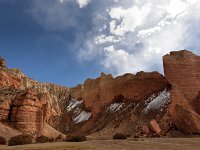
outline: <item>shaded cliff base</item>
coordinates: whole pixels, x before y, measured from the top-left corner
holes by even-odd
[[[0,135],[7,138],[19,134],[28,134],[36,137],[43,135],[50,137],[56,137],[60,134],[79,134],[90,135],[94,137],[110,137],[116,133],[123,133],[131,137],[136,135],[142,137],[173,137],[196,136],[200,135],[200,75],[200,57],[186,50],[177,52],[173,52],[163,57],[163,62],[165,77],[157,72],[145,73],[147,72],[140,72],[135,75],[131,74],[127,74],[114,78],[110,75],[102,74],[96,79],[88,79],[81,85],[71,88],[59,86],[54,84],[38,82],[27,77],[17,69],[8,69],[4,60],[0,58],[0,120],[1,126],[0,131]]]

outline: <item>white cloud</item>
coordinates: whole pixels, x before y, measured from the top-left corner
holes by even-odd
[[[189,3],[185,0],[186,1],[180,0],[171,0],[168,7],[166,7],[167,14],[168,13],[173,17],[182,13],[186,10]],[[165,7],[162,8],[165,9]]]
[[[120,8],[122,7],[111,8],[109,14],[112,19],[110,23],[110,32],[115,35],[122,36],[127,32],[134,32],[136,28],[136,27],[140,26],[145,23],[145,20],[150,11],[151,5],[152,4],[148,3],[141,7],[141,8],[137,6],[134,6],[130,8],[126,9]],[[120,23],[121,24],[117,25],[116,21],[120,21]]]
[[[149,57],[144,55],[146,54],[139,53],[137,54],[132,54],[122,49],[115,49],[113,45],[112,45],[108,47],[103,48],[106,56],[103,62],[102,62],[104,66],[114,73],[115,74],[120,74],[127,73],[136,72],[139,70],[146,70],[148,66],[144,65],[149,62],[146,60],[148,59],[142,59],[145,57]]]
[[[162,56],[169,52],[173,50],[179,50],[194,46],[192,43],[188,43],[188,39],[192,39],[194,35],[190,33],[192,33],[189,29],[195,30],[199,27],[190,28],[194,26],[193,23],[188,23],[188,20],[195,22],[200,22],[200,17],[199,13],[200,5],[200,1],[196,0],[192,2],[188,0],[171,0],[167,1],[151,0],[144,0],[138,1],[132,0],[133,4],[132,6],[126,7],[116,6],[118,7],[110,7],[106,14],[111,20],[107,19],[104,24],[110,27],[109,30],[105,29],[106,35],[105,33],[99,34],[94,38],[94,43],[97,50],[104,54],[101,60],[101,64],[110,72],[116,74],[120,74],[128,72],[134,73],[141,70],[148,71],[158,70],[158,71],[162,72]],[[197,49],[200,48],[200,44],[198,44],[193,48]],[[88,50],[84,51],[84,54],[86,54]]]
[[[91,0],[77,0],[77,4],[78,3],[80,8],[86,7],[87,5],[90,1]]]
[[[78,60],[85,61],[98,61],[98,63],[102,65],[103,69],[116,75],[128,72],[134,73],[141,70],[146,71],[151,71],[156,70],[162,72],[162,56],[172,50],[189,49],[195,49],[192,51],[200,54],[200,31],[199,27],[200,21],[200,0],[170,0],[166,1],[156,0],[110,0],[112,1],[104,0],[99,1],[85,0],[62,0],[62,6],[58,0],[56,4],[54,0],[52,4],[38,1],[34,1],[32,12],[33,16],[37,19],[40,24],[51,30],[59,30],[64,31],[70,27],[81,29],[78,33],[74,33],[76,38],[73,49],[75,55],[78,55]],[[80,8],[85,7],[85,9],[76,8],[76,5],[71,5],[77,10],[73,10],[66,4],[69,4],[66,2],[78,4]],[[87,22],[83,27],[82,22]],[[84,30],[88,30],[82,35]],[[86,7],[90,3],[90,7]]]
[[[103,34],[101,35],[100,35],[96,37],[95,38],[95,44],[98,44],[109,43],[107,42],[111,43],[115,43],[120,41],[121,39],[119,36],[118,38],[114,36],[109,35],[111,36],[105,36],[107,35]]]
[[[106,58],[105,59],[103,62],[103,64],[106,68],[110,68],[110,69],[113,73],[117,73],[121,74],[119,73],[130,72],[128,71],[133,70],[132,68],[133,66],[131,60],[135,60],[133,55],[131,55],[127,52],[121,49],[117,50],[115,50],[113,45],[112,45],[108,47],[105,47],[104,49]],[[119,67],[117,66],[122,66],[124,67]],[[137,69],[136,67],[135,69]]]
[[[80,6],[78,7],[82,8],[86,7],[89,2],[90,4],[90,0],[76,0],[76,3]],[[60,0],[60,3],[68,2],[69,1],[73,1],[71,0]]]

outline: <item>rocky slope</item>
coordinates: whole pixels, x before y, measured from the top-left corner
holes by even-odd
[[[67,133],[73,132],[78,133],[85,132],[90,134],[101,130],[105,127],[109,126],[110,130],[114,126],[112,130],[119,131],[115,126],[117,126],[124,129],[124,132],[128,131],[129,128],[125,126],[126,123],[131,127],[130,131],[135,133],[135,128],[133,129],[132,127],[136,125],[141,114],[144,114],[142,109],[147,106],[148,101],[150,97],[155,98],[163,91],[168,88],[168,84],[165,78],[160,74],[156,72],[148,73],[140,72],[135,75],[131,74],[127,74],[114,78],[110,75],[102,73],[100,77],[96,79],[89,79],[85,81],[83,85],[79,85],[75,87],[70,90],[70,95],[74,100],[70,102],[69,106],[69,110],[65,116],[71,116],[65,123],[64,119],[62,123],[67,124]],[[78,117],[83,119],[77,123],[76,119]],[[110,131],[105,134],[109,134]],[[149,124],[149,119],[147,121]],[[79,103],[81,99],[81,103]]]
[[[56,136],[61,132],[65,134],[92,134],[96,136],[108,136],[118,132],[122,132],[131,135],[140,134],[141,136],[164,135],[171,135],[178,132],[182,134],[200,134],[200,85],[200,57],[188,51],[185,50],[177,52],[173,52],[163,57],[165,77],[157,72],[146,73],[142,72],[135,74],[127,74],[114,78],[110,75],[102,73],[101,76],[95,79],[88,79],[82,84],[72,88],[64,87],[55,84],[38,82],[25,76],[22,72],[17,69],[8,69],[4,60],[0,57],[0,121],[5,126],[15,129],[20,132],[37,136],[44,134],[50,136]]]

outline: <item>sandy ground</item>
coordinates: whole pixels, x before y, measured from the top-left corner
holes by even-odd
[[[0,136],[1,136],[8,139],[14,136],[21,134],[19,131],[12,128],[7,125],[4,125],[4,124],[0,122],[0,128],[1,128],[0,132]]]
[[[132,139],[124,140],[125,141],[115,140],[91,140],[83,142],[77,143],[62,142],[58,143],[33,144],[20,146],[0,146],[0,150],[200,150],[200,138],[153,138],[151,139],[139,139],[139,141],[136,141]]]

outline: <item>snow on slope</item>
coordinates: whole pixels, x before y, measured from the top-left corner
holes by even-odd
[[[75,116],[77,117],[72,120],[76,123],[79,123],[85,121],[86,121],[90,118],[91,114],[90,112],[83,111],[77,116]]]
[[[82,104],[84,102],[82,101],[77,101],[76,99],[72,98],[70,101],[69,105],[67,106],[67,110],[68,112],[72,110],[76,107]]]
[[[83,110],[83,101],[79,101],[73,98],[71,100],[70,98],[69,105],[67,107],[67,111],[72,113],[73,114],[72,117],[74,123],[81,123],[79,122],[87,121],[91,116],[91,112],[87,112]],[[66,130],[68,130],[68,122],[66,125]]]
[[[122,109],[124,104],[122,103],[114,103],[110,105],[107,109],[108,112],[108,110],[113,111],[117,111],[121,109],[121,107]]]
[[[153,110],[162,110],[170,101],[170,92],[165,89],[164,91],[160,93],[156,98],[155,95],[153,95],[150,97],[150,101],[147,105],[147,106],[144,110],[145,113],[147,113]],[[148,98],[147,102],[149,100]]]

